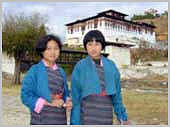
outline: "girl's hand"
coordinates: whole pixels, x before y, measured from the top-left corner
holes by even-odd
[[[56,99],[52,100],[52,104],[51,102],[52,106],[60,108],[63,107],[64,101],[63,99]]]
[[[51,106],[54,107],[59,107],[59,108],[63,107],[64,101],[65,100],[59,99],[53,99],[51,103],[50,103],[46,101],[45,105]]]

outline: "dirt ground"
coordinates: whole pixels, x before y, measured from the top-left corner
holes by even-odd
[[[30,118],[28,109],[21,103],[20,98],[19,96],[14,96],[2,95],[2,105],[3,103],[2,110],[2,125],[29,125]]]
[[[168,85],[166,84],[168,81],[168,77],[166,76],[160,76],[156,75],[152,77],[147,77],[144,79],[136,79],[122,80],[122,91],[124,102],[127,107],[127,110],[129,114],[130,121],[134,124],[138,125],[139,124],[150,125],[154,124],[155,125],[162,125],[160,124],[167,125],[168,123]],[[20,86],[18,85],[16,86],[6,85],[6,82],[3,82],[2,93],[2,125],[29,125],[30,117],[28,109],[21,103],[20,96]]]

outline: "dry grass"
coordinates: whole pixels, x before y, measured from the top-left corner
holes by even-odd
[[[168,75],[163,75],[153,74],[155,75],[148,76],[143,79],[151,81],[153,80],[156,81],[168,81]]]
[[[6,80],[2,80],[2,93],[3,95],[16,96],[20,95],[20,91],[21,85],[15,85],[11,84],[7,81]]]
[[[166,93],[159,94],[153,93],[141,93],[133,91],[129,88],[146,88],[155,89],[156,84],[154,86],[151,82],[156,80],[158,82],[167,80],[167,77],[153,76],[155,77],[148,77],[144,79],[146,80],[143,79],[130,82],[132,87],[130,87],[127,89],[125,89],[122,91],[123,99],[125,105],[128,113],[129,119],[136,123],[138,125],[160,125],[162,124],[167,125],[168,123],[168,94]],[[14,96],[18,97],[20,94],[20,85],[16,85],[8,84],[8,82],[4,81],[3,80],[2,87],[2,94],[11,97],[9,96]],[[165,88],[161,87],[164,89],[167,91],[167,88]],[[160,84],[158,88],[156,89],[161,88]],[[8,112],[11,110],[9,109],[7,112]],[[22,102],[18,102],[16,103],[20,103]],[[24,108],[24,110],[23,113],[25,110]]]
[[[134,89],[146,89],[155,90],[159,90],[161,89],[165,91],[166,90],[167,92],[168,86],[169,85],[162,85],[163,82],[167,82],[168,84],[168,75],[159,75],[155,74],[155,75],[145,77],[141,79],[137,79],[133,78],[126,80],[127,79],[122,79],[122,87],[124,87],[129,90]]]
[[[153,76],[149,76],[142,79],[132,79],[125,81],[123,85],[127,85],[128,87],[122,92],[124,100],[125,105],[126,105],[128,111],[129,119],[136,121],[136,124],[145,125],[167,125],[168,123],[168,85],[161,85],[162,82],[168,82],[168,75],[151,75]],[[141,89],[146,90],[144,89],[151,90],[158,90],[163,92],[161,93],[141,93],[134,91],[131,90],[134,89]]]
[[[167,125],[168,123],[168,95],[162,94],[143,93],[139,93],[130,91],[126,91],[124,92],[123,93],[124,103],[126,106],[128,113],[130,121],[131,120],[136,121],[136,125],[137,124],[143,125],[141,124],[147,125],[151,125],[149,124],[156,125],[160,125],[162,124]]]

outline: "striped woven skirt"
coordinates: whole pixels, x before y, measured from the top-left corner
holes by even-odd
[[[39,114],[35,112],[32,112],[31,115],[31,119],[30,124],[33,125],[67,125],[66,113],[66,109],[64,108],[60,108],[48,106],[44,106],[42,110]]]
[[[90,95],[86,97],[82,100],[81,107],[81,120],[83,125],[112,125],[113,123],[113,111],[112,100],[111,96],[100,96]]]

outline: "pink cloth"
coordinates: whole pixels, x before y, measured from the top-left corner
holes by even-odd
[[[45,66],[48,67],[50,66],[48,64],[44,59],[42,60]],[[55,63],[52,68],[54,70],[58,69],[58,67]]]
[[[42,109],[46,101],[46,100],[40,97],[37,101],[34,109],[35,112],[40,113],[40,112]]]

